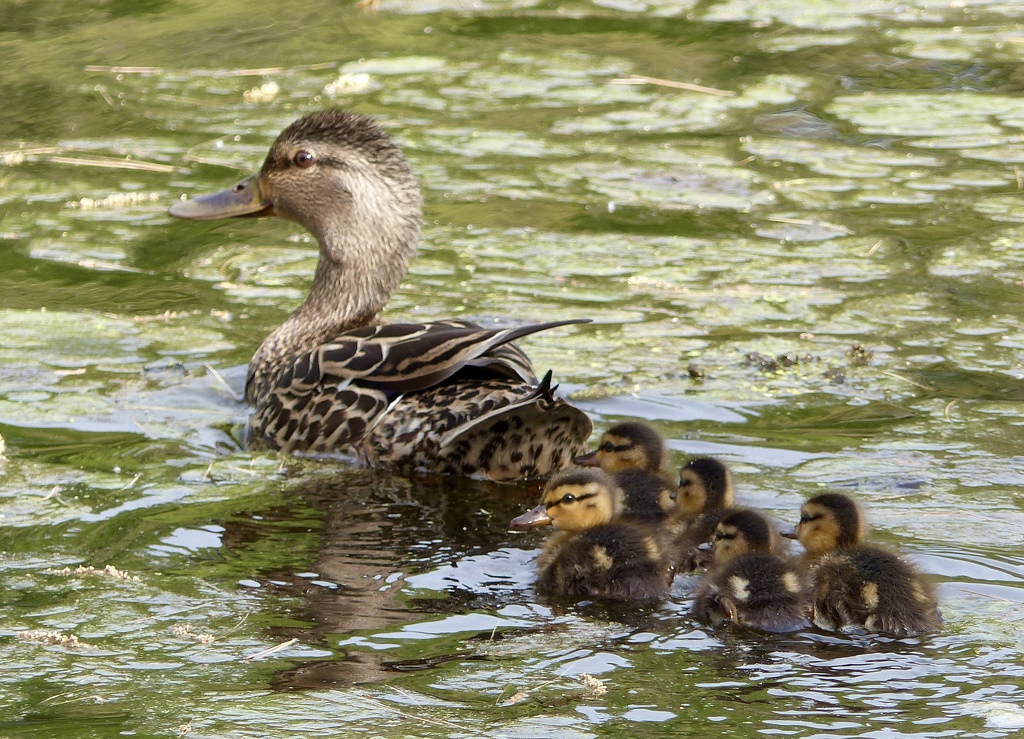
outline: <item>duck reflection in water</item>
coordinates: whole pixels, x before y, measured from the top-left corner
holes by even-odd
[[[419,620],[416,614],[457,612],[503,605],[509,589],[526,589],[533,576],[533,567],[510,568],[509,581],[496,584],[505,595],[497,600],[487,594],[494,585],[495,575],[457,565],[473,555],[487,555],[515,541],[503,525],[539,494],[538,486],[511,486],[453,477],[398,478],[376,470],[362,469],[313,475],[286,491],[290,504],[240,515],[224,523],[223,543],[238,560],[252,560],[251,570],[243,576],[260,582],[268,592],[300,597],[303,605],[280,616],[305,625],[270,628],[271,637],[284,641],[294,637],[314,647],[328,635],[378,631]],[[320,687],[387,680],[397,674],[387,653],[353,649],[342,658],[305,663],[279,675],[274,684],[284,689]],[[445,581],[446,598],[418,598],[408,593],[407,577],[448,566],[457,580]],[[300,534],[317,539],[314,551],[293,551]],[[289,564],[267,566],[265,557],[284,556]]]

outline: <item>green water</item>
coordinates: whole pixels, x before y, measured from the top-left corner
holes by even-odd
[[[0,737],[590,736],[1012,737],[1024,730],[1024,80],[1024,6],[1011,1],[885,0],[606,0],[557,4],[522,0],[383,0],[375,14],[342,2],[0,1],[0,434],[7,443],[0,478]],[[555,609],[538,602],[531,585],[539,536],[506,531],[507,520],[535,502],[536,489],[433,478],[400,479],[352,467],[243,452],[234,440],[247,409],[232,398],[252,350],[306,293],[317,250],[296,225],[262,219],[205,224],[171,221],[165,210],[177,197],[225,187],[257,167],[273,135],[300,114],[331,104],[374,115],[404,145],[425,189],[427,226],[421,250],[387,312],[393,319],[590,317],[594,322],[532,337],[522,345],[604,427],[622,417],[647,417],[668,437],[677,464],[693,453],[721,455],[735,470],[741,499],[792,522],[802,499],[825,488],[855,494],[866,506],[878,539],[901,546],[940,581],[945,628],[936,638],[898,641],[809,633],[778,637],[707,629],[688,618],[691,583],[677,581],[673,598],[655,610]],[[623,73],[699,84],[734,93],[722,95],[661,86],[612,84]],[[603,680],[604,695],[577,679],[584,672]]]

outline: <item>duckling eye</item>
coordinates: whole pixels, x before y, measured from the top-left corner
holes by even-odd
[[[576,500],[576,496],[570,494],[566,494],[561,498],[560,502],[566,504],[572,503]]]
[[[315,156],[310,152],[306,150],[300,150],[293,155],[293,163],[297,166],[305,169],[311,167],[315,161]]]
[[[613,452],[615,449],[615,445],[611,442],[607,442],[600,446],[601,451],[609,452]]]
[[[810,522],[817,519],[819,516],[813,516],[809,514],[802,514],[800,520],[801,524]]]

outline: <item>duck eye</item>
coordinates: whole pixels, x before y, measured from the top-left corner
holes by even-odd
[[[607,442],[600,446],[601,451],[609,452],[613,452],[615,447],[612,442]]]
[[[577,498],[571,494],[567,494],[562,497],[560,502],[566,504],[574,502]]]
[[[306,150],[300,150],[293,155],[293,163],[297,166],[305,169],[310,167],[315,163],[315,158],[313,154]]]

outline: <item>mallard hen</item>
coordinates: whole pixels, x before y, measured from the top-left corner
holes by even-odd
[[[209,220],[239,216],[276,215],[300,223],[318,239],[320,255],[309,296],[259,347],[249,365],[245,396],[255,409],[247,426],[247,443],[290,452],[325,453],[352,451],[369,466],[401,470],[415,469],[504,480],[551,475],[585,450],[592,427],[587,415],[553,395],[550,372],[539,382],[526,355],[510,342],[529,334],[578,321],[562,321],[491,330],[465,321],[385,324],[379,315],[403,277],[420,236],[422,209],[420,189],[402,152],[370,118],[331,109],[299,118],[278,136],[258,173],[225,191],[172,205],[169,214],[184,219]]]

